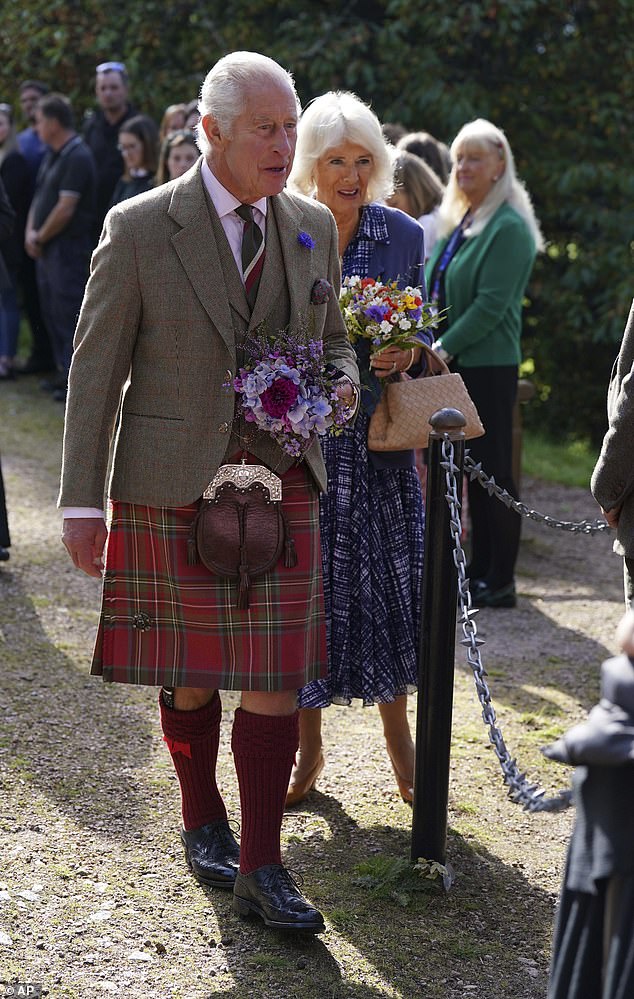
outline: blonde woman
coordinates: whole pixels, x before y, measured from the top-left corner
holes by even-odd
[[[537,252],[543,248],[543,239],[528,194],[516,175],[513,156],[507,138],[501,130],[487,120],[477,119],[462,127],[451,146],[453,166],[439,213],[439,239],[426,269],[430,297],[440,309],[447,309],[434,346],[445,359],[453,358],[480,413],[487,434],[469,443],[471,457],[514,497],[519,496],[512,476],[512,417],[516,394],[520,348],[522,302]],[[475,607],[515,607],[516,601],[514,570],[519,547],[520,518],[474,482],[469,484],[469,503],[471,518],[471,558],[467,569]]]

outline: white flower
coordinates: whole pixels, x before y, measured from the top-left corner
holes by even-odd
[[[392,333],[392,325],[388,320],[383,320],[380,325],[380,329],[382,333],[387,334]],[[407,327],[409,327],[409,321]]]
[[[409,319],[403,318],[399,321],[399,328],[403,330],[409,330],[412,324]]]

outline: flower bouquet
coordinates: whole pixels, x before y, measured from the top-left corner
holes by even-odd
[[[407,349],[419,345],[422,339],[420,333],[436,324],[438,316],[429,303],[424,303],[419,288],[408,287],[400,289],[396,281],[385,284],[379,280],[354,276],[344,278],[340,295],[340,305],[350,340],[353,344],[360,339],[369,340],[373,354],[392,346]]]
[[[336,369],[324,365],[323,341],[314,339],[304,342],[287,331],[281,331],[268,335],[260,331],[244,346],[253,359],[241,368],[231,384],[237,393],[244,418],[261,430],[270,433],[283,450],[294,458],[301,459],[312,442],[313,437],[340,433],[350,417],[350,407],[346,401],[338,397],[335,385],[337,378]]]

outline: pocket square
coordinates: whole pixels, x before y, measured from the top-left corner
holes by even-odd
[[[314,305],[319,305],[326,304],[332,295],[333,290],[331,284],[326,278],[316,279],[312,287],[310,301]]]

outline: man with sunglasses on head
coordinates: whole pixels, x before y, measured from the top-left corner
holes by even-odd
[[[139,113],[128,101],[128,76],[124,63],[111,61],[99,64],[96,68],[96,82],[95,89],[98,107],[87,116],[83,130],[84,140],[93,152],[97,168],[97,193],[95,243],[98,241],[105,216],[111,201],[116,184],[124,172],[124,165],[118,146],[118,134],[122,124]]]

